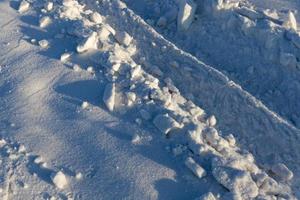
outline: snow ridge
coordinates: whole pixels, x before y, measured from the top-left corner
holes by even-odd
[[[225,119],[231,109],[241,111],[240,117],[241,127],[232,129],[239,130],[244,129],[249,132],[251,128],[263,129],[274,130],[272,134],[285,135],[294,148],[298,140],[299,130],[265,106],[218,70],[206,65],[191,55],[183,51],[165,39],[139,17],[122,2],[103,0],[95,10],[96,3],[87,1],[87,5],[74,0],[63,0],[61,4],[55,5],[60,9],[54,10],[59,18],[54,20],[70,21],[65,34],[71,35],[78,39],[76,51],[67,54],[63,53],[59,59],[67,64],[74,64],[69,56],[76,57],[82,54],[93,60],[95,55],[89,57],[89,53],[97,54],[96,61],[105,72],[107,83],[103,96],[103,101],[109,111],[117,115],[123,115],[132,111],[139,111],[130,116],[138,125],[152,124],[163,135],[171,139],[175,144],[179,144],[180,148],[173,149],[173,153],[184,160],[186,167],[200,179],[209,175],[230,192],[224,192],[221,198],[238,199],[263,199],[279,197],[289,199],[295,199],[291,182],[294,175],[285,164],[276,162],[274,166],[263,166],[255,161],[259,152],[254,155],[244,148],[239,146],[233,134],[224,134],[217,126],[217,121],[214,115],[209,114],[199,107],[199,101],[213,113],[217,115],[216,111],[213,106],[224,100],[221,121]],[[51,176],[53,183],[60,189],[66,188],[68,182],[64,174],[59,171]],[[247,112],[255,111],[256,117],[263,120],[259,122],[263,125],[258,125],[247,117]],[[199,82],[202,89],[210,89],[203,92],[201,97],[196,96]],[[90,72],[97,76],[100,68],[90,68]],[[211,98],[221,87],[224,93],[219,96]],[[177,76],[182,76],[184,84],[190,84],[189,86],[180,84],[182,80]],[[278,161],[285,160],[281,153]],[[290,161],[290,165],[294,169],[295,162]],[[299,157],[298,152],[294,152],[295,157]],[[226,94],[231,98],[226,100]],[[175,139],[180,135],[181,139]],[[189,98],[186,93],[190,92]],[[233,103],[229,103],[233,98]]]

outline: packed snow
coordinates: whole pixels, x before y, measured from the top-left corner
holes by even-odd
[[[292,0],[282,0],[285,10],[277,6],[278,0],[223,0],[163,0],[157,1],[139,0],[100,0],[2,0],[0,4],[0,139],[0,199],[199,199],[203,200],[232,199],[238,200],[263,199],[296,199],[300,198],[300,105],[300,31],[298,27],[300,4]]]

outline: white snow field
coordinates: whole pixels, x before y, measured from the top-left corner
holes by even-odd
[[[300,199],[300,57],[299,2],[295,0],[156,0],[0,0],[0,199],[7,200],[42,199],[46,200],[153,199],[165,200],[182,199],[269,200]]]

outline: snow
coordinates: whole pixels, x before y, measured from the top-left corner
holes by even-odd
[[[5,0],[0,2],[0,63],[0,138],[0,171],[2,196],[7,199],[204,199],[299,199],[300,168],[299,131],[298,101],[299,93],[299,43],[297,3],[286,0],[286,10],[274,9],[277,0],[263,0],[258,3],[254,0],[204,1],[183,0],[179,1],[168,0],[164,1],[130,0],[119,1],[105,0],[100,1],[80,0],[44,1],[30,0],[27,8],[22,10],[20,4],[27,1],[12,2]]]

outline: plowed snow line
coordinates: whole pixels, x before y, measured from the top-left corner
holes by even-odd
[[[158,33],[131,10],[119,2],[108,1],[103,1],[99,9],[101,13],[108,16],[108,21],[114,28],[128,31],[138,42],[137,46],[139,50],[137,57],[142,56],[146,56],[146,61],[158,66],[166,75],[166,77],[170,77],[185,96],[192,94],[196,103],[210,113],[216,115],[219,120],[219,128],[225,133],[233,133],[239,140],[242,145],[253,153],[261,164],[269,164],[281,161],[287,163],[292,170],[298,171],[297,166],[300,162],[300,153],[297,147],[300,131],[291,124],[266,107],[265,105],[235,83],[219,71],[205,64],[190,54],[181,50]],[[180,68],[175,68],[169,64],[173,61],[178,61]],[[97,7],[90,2],[86,3],[92,10]],[[162,50],[165,45],[168,52]],[[268,145],[264,145],[267,140]]]

